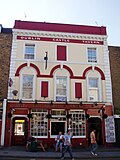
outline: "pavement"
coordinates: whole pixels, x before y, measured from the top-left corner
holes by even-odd
[[[38,158],[45,159],[43,158],[52,159],[60,159],[61,155],[61,153],[60,152],[56,152],[53,150],[49,150],[49,149],[44,152],[43,153],[42,149],[39,149],[35,152],[29,152],[25,150],[25,147],[21,146],[16,146],[12,147],[0,147],[0,157],[7,157],[11,158],[9,157],[26,158]],[[78,149],[73,148],[73,155],[75,159],[92,159],[94,156],[94,159],[100,158],[101,159],[108,158],[108,157],[112,159],[116,158],[120,158],[120,148],[118,147],[106,147],[108,148],[99,147],[97,151],[98,156],[96,157],[91,154],[90,149],[91,148],[76,148]],[[67,152],[65,155],[65,158],[69,158],[69,154]]]

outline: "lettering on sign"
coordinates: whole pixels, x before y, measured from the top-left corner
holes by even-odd
[[[17,36],[17,39],[20,40],[30,40],[39,41],[43,41],[58,42],[73,43],[89,44],[92,44],[103,45],[103,41],[99,41],[89,40],[84,40],[70,39],[59,38],[55,38],[41,37],[26,36]]]

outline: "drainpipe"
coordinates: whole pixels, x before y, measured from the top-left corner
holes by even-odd
[[[5,131],[6,115],[6,109],[7,103],[7,99],[4,99],[3,104],[3,109],[2,122],[1,136],[1,146],[5,146],[4,145]]]

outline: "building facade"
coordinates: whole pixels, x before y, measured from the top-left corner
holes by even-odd
[[[113,124],[109,130],[111,123],[114,124],[112,98],[112,94],[111,79],[109,61],[109,55],[107,41],[106,27],[87,26],[67,24],[35,22],[16,21],[13,30],[13,36],[11,56],[10,74],[9,77],[12,81],[12,85],[8,87],[7,110],[6,115],[5,146],[18,145],[25,145],[28,137],[32,136],[42,141],[49,146],[55,143],[55,138],[59,131],[65,133],[68,128],[72,128],[73,136],[73,146],[81,145],[86,146],[90,144],[89,137],[90,131],[95,128],[97,131],[97,139],[99,144],[107,145],[115,142],[115,132],[113,127]]]
[[[114,112],[115,122],[116,138],[116,142],[119,147],[120,145],[120,129],[119,131],[120,125],[120,99],[119,101],[120,93],[120,80],[119,76],[120,70],[120,47],[118,46],[109,46],[108,49],[109,49],[110,63],[111,76],[112,84],[112,90],[113,98]]]
[[[1,141],[2,125],[2,121],[3,107],[4,99],[7,99],[8,87],[9,76],[10,60],[11,49],[12,43],[12,29],[8,28],[4,28],[0,23],[0,143]]]

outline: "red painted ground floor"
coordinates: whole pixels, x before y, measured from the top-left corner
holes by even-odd
[[[110,143],[114,140],[108,126],[109,125],[111,124],[112,116],[113,118],[112,106],[107,104],[97,103],[69,103],[61,103],[55,102],[57,103],[49,102],[26,102],[12,101],[7,103],[5,130],[5,141],[4,145],[6,146],[21,145],[25,145],[27,141],[28,138],[32,136],[36,138],[38,140],[42,140],[44,145],[50,146],[55,144],[55,139],[60,130],[64,134],[67,130],[68,128],[72,128],[73,135],[73,139],[72,140],[73,146],[77,146],[81,145],[83,146],[87,146],[90,144],[90,140],[89,136],[92,129],[96,129],[96,135],[98,143],[98,144],[102,144],[105,145]]]

